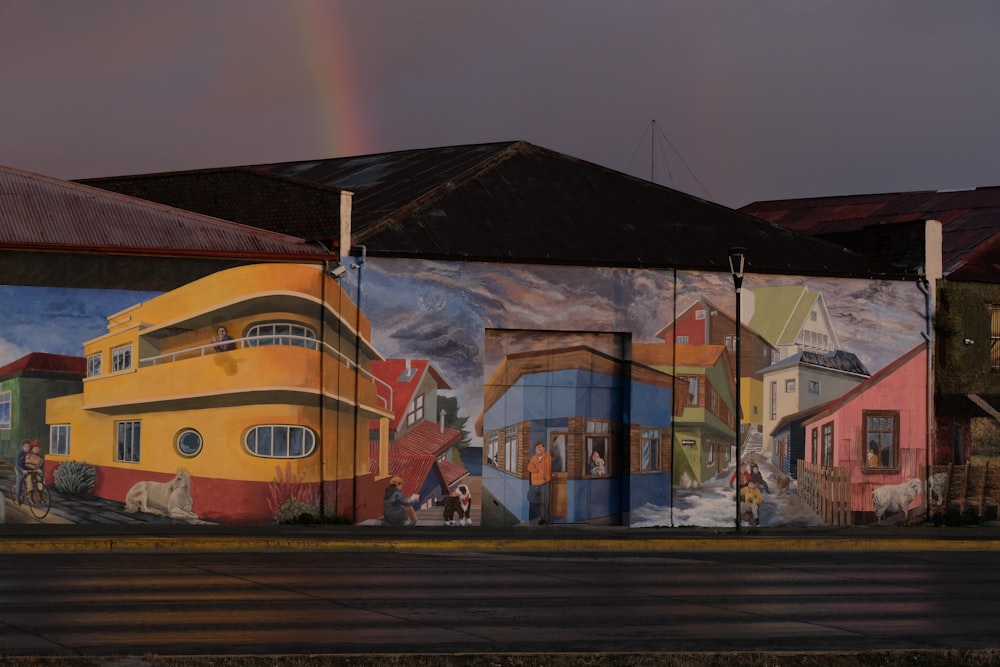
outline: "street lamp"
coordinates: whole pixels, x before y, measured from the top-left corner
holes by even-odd
[[[740,483],[741,468],[740,451],[741,400],[740,356],[741,336],[741,291],[746,260],[746,249],[742,247],[734,247],[729,249],[729,262],[735,289],[736,310],[735,351],[735,377],[736,435],[735,458],[736,480],[736,514],[735,521],[736,529],[739,531],[741,520]]]

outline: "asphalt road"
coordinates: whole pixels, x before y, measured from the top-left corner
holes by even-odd
[[[860,651],[882,649],[982,648],[999,647],[1000,587],[995,551],[829,551],[744,550],[664,552],[427,550],[404,551],[330,550],[146,552],[0,552],[0,655],[218,655],[395,653],[778,651]]]

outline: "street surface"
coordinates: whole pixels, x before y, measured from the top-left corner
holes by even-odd
[[[791,651],[1000,647],[1000,577],[992,551],[699,551],[639,552],[549,551],[505,553],[478,551],[416,551],[364,551],[0,553],[0,655],[161,655],[350,653]]]

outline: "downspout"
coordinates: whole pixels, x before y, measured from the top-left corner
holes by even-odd
[[[676,481],[675,476],[675,469],[674,442],[676,438],[676,415],[678,402],[677,397],[676,369],[677,359],[677,337],[676,324],[677,320],[678,282],[677,268],[673,272],[673,314],[672,319],[674,326],[671,355],[672,362],[671,375],[673,388],[671,398],[673,404],[670,406],[671,422],[671,437],[670,441],[671,453],[671,483],[669,491],[670,511],[670,525],[674,527],[674,513]]]
[[[325,518],[326,497],[325,486],[326,439],[325,434],[326,419],[325,414],[325,391],[326,351],[327,343],[326,339],[327,309],[327,275],[339,282],[339,278],[344,272],[344,268],[336,272],[330,261],[324,260],[321,267],[320,302],[320,338],[317,348],[319,352],[319,377],[318,408],[319,412],[318,425],[320,442],[319,453],[319,517],[321,521]],[[333,253],[319,240],[314,241],[329,254]]]
[[[932,456],[932,448],[936,448],[936,418],[934,401],[936,384],[935,369],[933,323],[936,313],[937,282],[943,278],[943,233],[941,221],[927,220],[925,224],[925,257],[924,276],[917,281],[918,288],[924,294],[925,304],[925,331],[923,335],[927,348],[927,437],[925,457],[926,478],[924,488],[925,517],[930,518],[930,501],[926,486],[930,476]]]
[[[352,449],[352,468],[355,472],[352,476],[352,507],[355,521],[357,516],[358,478],[360,471],[356,469],[359,432],[359,424],[361,420],[360,399],[360,353],[362,341],[360,325],[362,309],[362,276],[368,248],[364,245],[358,245],[351,249],[352,254],[356,250],[360,250],[360,255],[354,255],[358,258],[350,267],[357,269],[356,298],[355,302],[356,316],[355,327],[354,392],[355,413],[354,424],[354,433]],[[367,443],[366,450],[371,446]]]
[[[925,331],[921,333],[927,349],[926,360],[926,371],[925,394],[927,417],[926,429],[925,456],[924,501],[925,520],[930,519],[930,501],[926,483],[930,480],[931,462],[931,448],[934,442],[934,413],[932,345],[932,303],[930,286],[926,277],[922,276],[917,281],[916,285],[923,294],[925,303]]]

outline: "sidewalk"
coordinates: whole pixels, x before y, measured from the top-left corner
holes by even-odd
[[[404,528],[341,525],[223,526],[194,526],[179,524],[80,525],[76,524],[0,524],[0,552],[80,552],[233,550],[238,551],[303,550],[342,551],[487,551],[492,552],[581,551],[661,552],[732,550],[760,551],[777,550],[840,551],[967,551],[1000,550],[1000,526],[993,522],[984,526],[948,527],[921,526],[915,527],[880,526],[794,529],[726,529],[670,528],[640,529],[615,526],[562,525],[538,527],[521,526],[511,528],[427,526]]]

